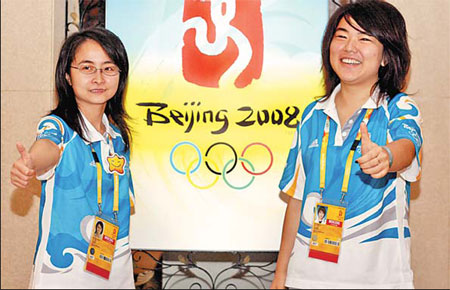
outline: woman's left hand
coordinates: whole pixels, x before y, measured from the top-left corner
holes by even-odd
[[[363,122],[360,127],[361,133],[361,157],[356,160],[360,166],[361,170],[365,173],[369,175],[374,178],[381,178],[385,176],[389,171],[389,156],[385,149],[375,143],[371,141],[367,128],[366,124]]]

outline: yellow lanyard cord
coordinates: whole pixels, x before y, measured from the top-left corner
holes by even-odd
[[[103,214],[102,213],[102,168],[101,163],[92,145],[93,144],[90,144],[93,157],[96,164],[97,172],[97,200],[99,211],[99,215]],[[114,172],[114,190],[113,211],[114,217],[117,222],[117,218],[119,207],[119,178],[117,172]]]
[[[114,212],[116,216],[118,212],[119,206],[119,177],[117,173],[115,172],[113,173],[114,179],[114,195],[113,208],[113,212]],[[117,215],[116,217],[117,220]]]
[[[324,131],[321,148],[320,159],[320,185],[321,198],[325,187],[326,163],[326,158],[329,138],[330,122],[330,118],[328,115],[325,124]],[[355,151],[360,142],[361,138],[361,133],[359,129],[358,132],[347,157],[344,174],[343,182],[341,190],[342,194],[341,199],[341,203],[342,203],[348,190],[349,181],[350,177],[352,162]],[[367,124],[374,109],[367,109],[364,117],[363,122]]]
[[[329,134],[330,124],[329,117],[328,115],[325,124],[324,132],[322,140],[321,152],[320,157],[320,186],[321,192],[322,194],[324,187],[325,189],[325,182],[326,162],[327,150],[329,138]]]
[[[100,214],[101,213],[102,195],[101,196],[102,188],[102,168],[98,157],[92,145],[91,144],[91,149],[94,160],[96,164],[97,172],[97,201],[99,209]]]

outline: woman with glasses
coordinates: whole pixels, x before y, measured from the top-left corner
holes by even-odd
[[[134,288],[131,250],[129,244],[129,225],[134,196],[129,165],[130,131],[125,121],[128,117],[124,109],[123,100],[128,74],[128,59],[124,46],[118,37],[107,29],[95,28],[72,34],[62,46],[56,68],[55,79],[58,101],[57,107],[41,119],[37,127],[37,138],[29,150],[17,142],[20,157],[13,165],[11,171],[11,183],[18,187],[26,187],[32,178],[37,177],[42,185],[39,219],[39,232],[30,287],[38,288]],[[94,238],[95,226],[100,222],[104,225],[102,239]]]

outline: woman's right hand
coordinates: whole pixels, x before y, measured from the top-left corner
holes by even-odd
[[[284,274],[285,275],[275,272],[274,278],[271,284],[270,289],[286,289],[285,284],[286,279],[286,275]]]
[[[11,182],[14,186],[21,188],[26,188],[34,177],[36,173],[34,164],[32,159],[30,155],[26,149],[21,143],[17,142],[16,147],[21,157],[14,162],[12,166],[10,174]]]

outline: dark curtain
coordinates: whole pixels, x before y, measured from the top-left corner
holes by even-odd
[[[94,27],[105,27],[105,0],[79,0],[80,18],[80,29],[84,29]]]

